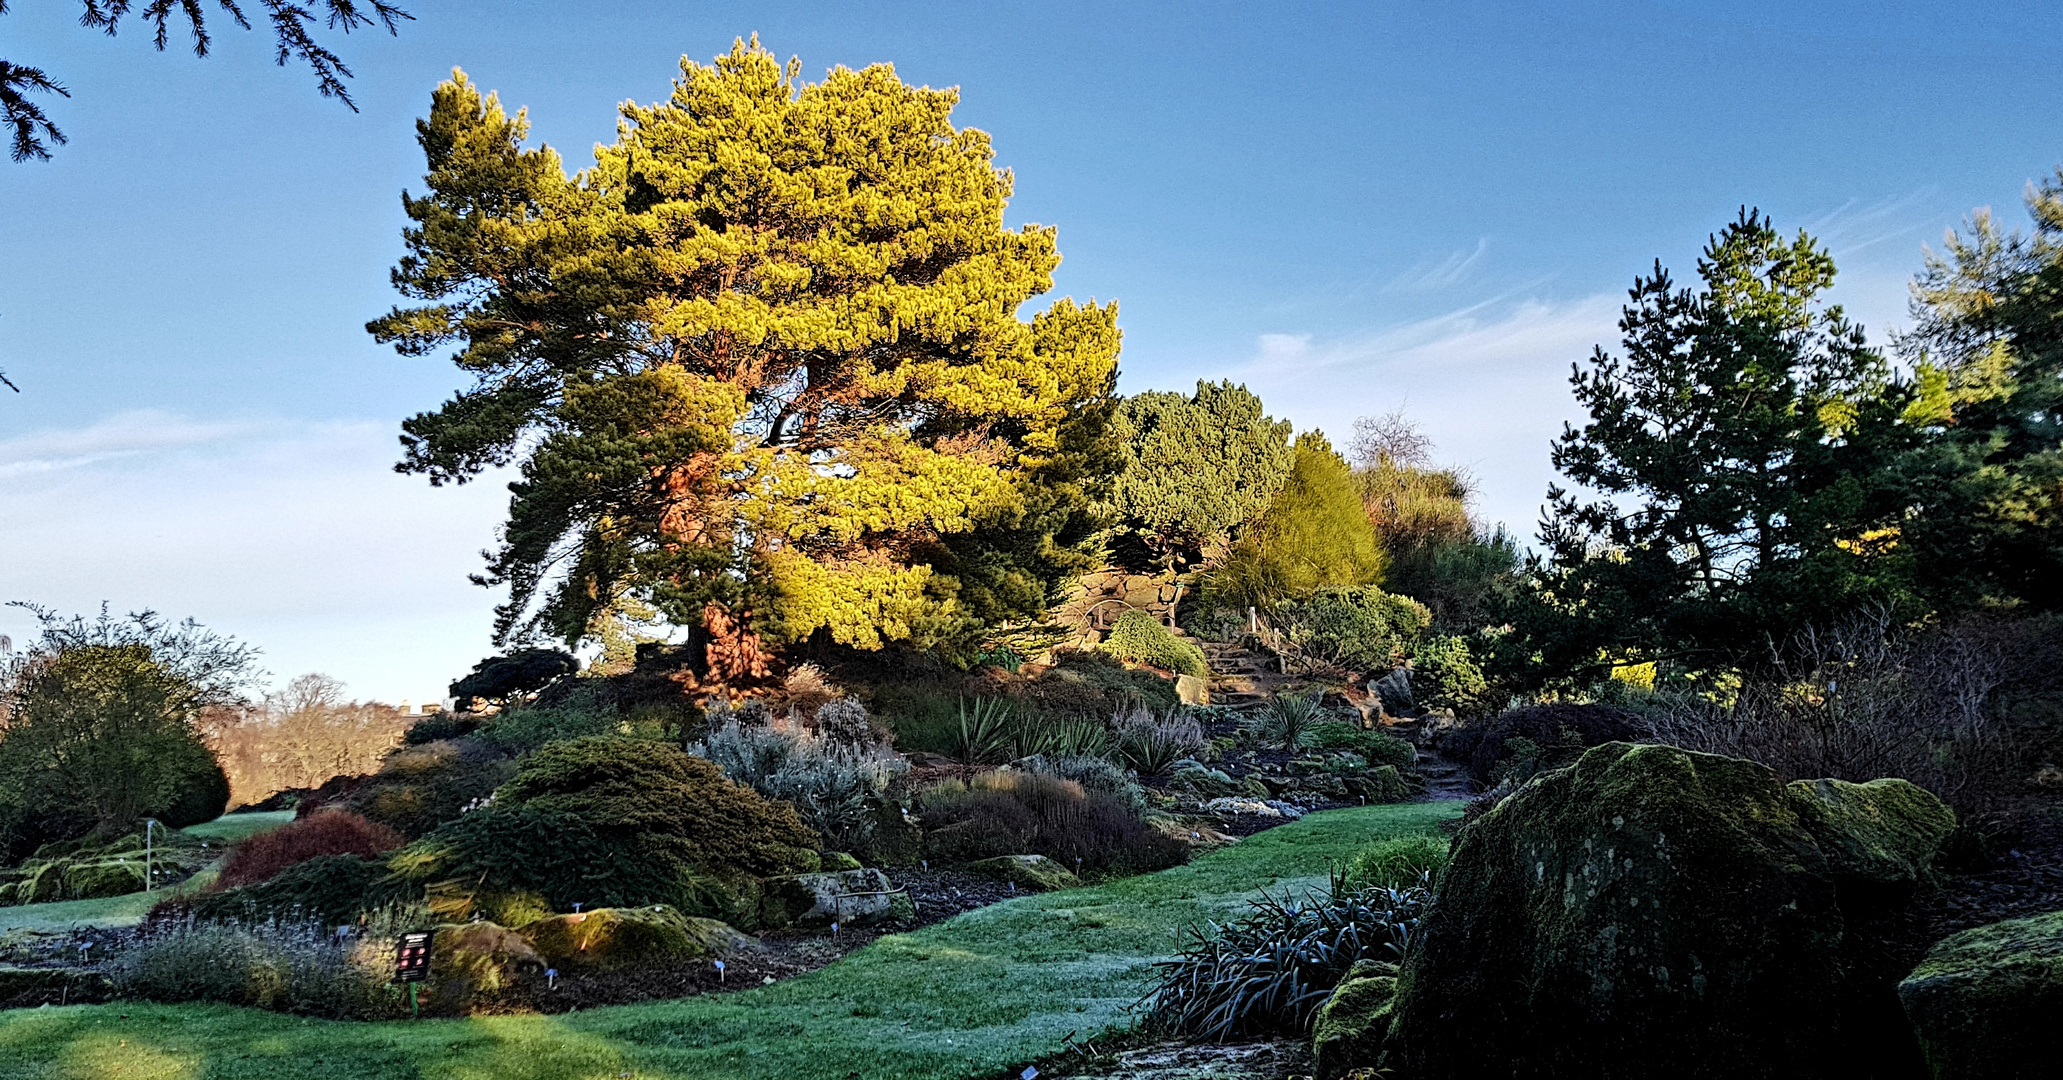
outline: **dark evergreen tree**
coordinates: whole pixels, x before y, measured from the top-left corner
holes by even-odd
[[[1903,414],[1913,395],[1839,307],[1823,302],[1836,270],[1827,252],[1803,232],[1788,242],[1759,213],[1745,211],[1710,242],[1698,266],[1701,289],[1679,289],[1661,264],[1634,284],[1620,323],[1624,354],[1596,353],[1572,373],[1575,394],[1590,416],[1581,429],[1569,425],[1551,451],[1558,470],[1594,495],[1588,502],[1555,485],[1540,536],[1546,549],[1542,594],[1557,617],[1553,631],[1531,642],[1552,668],[1596,662],[1603,653],[1642,656],[1695,656],[1718,663],[1739,663],[1801,626],[1858,603],[1907,597],[1908,560],[1892,539],[1907,507],[1888,466],[1919,437]]]
[[[1914,289],[1915,332],[1903,342],[1919,373],[1919,395],[1909,414],[1933,436],[1900,464],[1912,511],[1898,538],[1924,572],[1919,583],[1939,609],[2025,604],[2045,609],[2063,608],[2063,169],[2026,194],[2033,234],[2003,234],[1987,213],[1976,214],[1963,234],[1950,233],[1946,252],[1932,257]]]

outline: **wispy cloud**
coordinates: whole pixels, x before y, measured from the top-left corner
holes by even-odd
[[[265,664],[279,679],[316,669],[341,677],[356,694],[421,701],[441,696],[443,684],[485,654],[493,595],[466,582],[502,515],[508,495],[494,477],[464,487],[436,489],[390,470],[398,451],[392,422],[365,420],[306,421],[276,416],[223,422],[151,410],[117,414],[78,427],[47,429],[0,441],[0,600],[29,599],[72,611],[89,611],[105,600],[118,610],[153,608],[176,617],[192,616],[265,649]],[[33,633],[10,609],[0,609],[0,631],[21,639]]]
[[[1473,249],[1459,249],[1441,258],[1421,261],[1390,281],[1384,289],[1389,292],[1410,293],[1428,292],[1452,287],[1461,283],[1488,251],[1488,237],[1482,237]]]
[[[1802,223],[1802,228],[1825,244],[1838,263],[1862,252],[1891,241],[1916,241],[1938,227],[1939,189],[1929,186],[1905,194],[1868,200],[1853,198]]]
[[[73,469],[148,454],[232,441],[262,432],[268,425],[252,422],[201,422],[153,409],[116,414],[82,428],[45,430],[0,440],[0,478]]]

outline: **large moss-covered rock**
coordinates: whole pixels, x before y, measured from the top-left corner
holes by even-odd
[[[767,928],[824,927],[836,923],[845,926],[865,926],[914,915],[914,907],[907,894],[894,888],[884,873],[876,868],[840,872],[791,875],[767,879],[763,884],[759,905],[760,925]]]
[[[1357,1065],[1375,1060],[1389,1029],[1397,979],[1396,965],[1380,962],[1360,961],[1349,971],[1314,1017],[1313,1051],[1319,1077],[1327,1080],[1344,1075]]]
[[[1898,996],[1920,1040],[1930,1071],[1939,1080],[2014,1080],[2053,1077],[2063,1070],[2063,943],[2063,911],[1971,929],[1938,942],[1898,988]]]
[[[690,962],[723,957],[757,945],[756,940],[715,919],[690,917],[667,905],[633,908],[607,908],[581,913],[555,915],[523,926],[519,934],[555,968],[565,971],[615,971],[635,968],[670,967]]]
[[[485,921],[439,927],[433,939],[429,977],[420,993],[422,1010],[433,1015],[461,1015],[513,988],[522,978],[540,976],[546,967],[543,957],[518,934],[496,924]]]
[[[1932,880],[1931,863],[1957,824],[1954,813],[1933,794],[1903,779],[1880,779],[1861,784],[1827,779],[1795,782],[1787,787],[1802,824],[1811,833],[1833,870],[1844,911],[1860,906],[1879,907],[1905,902],[1917,887]]]
[[[1077,887],[1082,884],[1077,875],[1049,857],[1036,854],[999,856],[966,864],[966,870],[997,880],[1009,882],[1034,891],[1050,891]]]
[[[1858,994],[1849,983],[1838,881],[1890,881],[1924,873],[1924,852],[1947,810],[1909,785],[1786,788],[1760,764],[1664,747],[1612,743],[1587,750],[1574,766],[1542,774],[1462,831],[1398,984],[1384,1062],[1419,1080],[1488,1076],[1571,1077],[1826,1077],[1858,1075],[1856,1062],[1872,1054],[1876,1020],[1858,1015],[1884,995]]]

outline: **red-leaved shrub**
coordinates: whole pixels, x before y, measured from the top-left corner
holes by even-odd
[[[266,881],[291,866],[320,856],[345,855],[373,858],[401,847],[407,840],[398,832],[351,812],[333,809],[320,811],[271,832],[254,835],[235,845],[215,885],[218,890]]]

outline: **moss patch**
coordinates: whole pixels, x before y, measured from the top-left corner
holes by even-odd
[[[1361,1062],[1374,1061],[1389,1031],[1397,983],[1394,964],[1360,961],[1344,978],[1315,1016],[1313,1046],[1318,1074],[1323,1080],[1341,1076]]]
[[[1880,779],[1861,784],[1824,779],[1791,783],[1787,788],[1804,827],[1811,833],[1834,871],[1844,907],[1884,907],[1904,902],[1918,886],[1932,881],[1932,861],[1957,824],[1954,812],[1932,793],[1902,779]]]
[[[718,920],[689,917],[669,906],[606,908],[581,913],[556,915],[524,925],[519,932],[551,966],[566,971],[611,971],[668,966],[720,957],[757,945],[755,940]]]
[[[2004,1080],[2053,1076],[2063,1056],[2063,1037],[2058,1034],[2057,1018],[2063,1017],[2063,911],[2030,918],[2011,920],[1965,931],[1940,941],[1898,988],[1899,998],[1917,1033],[1932,1074],[1938,1078],[1980,1078]]]

